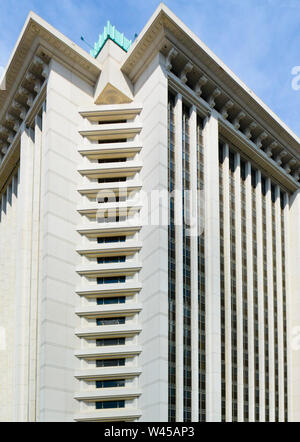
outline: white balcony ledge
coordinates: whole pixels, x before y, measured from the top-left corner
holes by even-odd
[[[126,202],[121,202],[101,203],[95,202],[86,202],[85,204],[78,207],[77,210],[79,213],[93,219],[100,217],[103,217],[104,214],[114,217],[119,216],[128,216],[128,214],[132,215],[139,212],[142,208],[141,204],[138,204],[134,202],[130,203],[130,201]],[[105,196],[101,194],[101,197]]]
[[[141,230],[142,226],[138,222],[135,224],[130,224],[134,221],[129,220],[116,223],[102,223],[90,222],[78,227],[77,230],[80,234],[89,237],[95,238],[99,236],[103,237],[104,236],[113,236],[113,235],[117,236],[121,235],[124,236],[131,235]]]
[[[140,190],[143,186],[136,180],[130,180],[130,181],[114,183],[103,183],[91,182],[82,184],[78,189],[78,191],[81,195],[96,199],[100,191],[102,196],[111,196],[111,194],[118,196],[122,195],[126,196],[130,196],[131,193]]]
[[[109,121],[125,119],[132,119],[141,113],[142,109],[142,105],[133,103],[126,104],[106,105],[94,105],[86,107],[81,107],[79,110],[80,115],[84,118],[86,118],[91,121]]]
[[[129,421],[134,421],[140,418],[142,414],[140,410],[133,408],[122,408],[124,409],[102,410],[96,410],[92,412],[90,411],[82,412],[74,416],[74,420],[78,422],[109,422],[126,421],[131,422]]]
[[[76,329],[75,332],[76,336],[81,337],[88,339],[106,338],[115,337],[132,337],[140,333],[143,329],[137,324],[133,324],[131,325],[107,325],[91,327],[84,327]]]
[[[130,366],[125,366],[121,367],[116,367],[94,368],[90,369],[80,370],[75,373],[75,377],[78,379],[93,380],[98,380],[105,379],[105,380],[118,378],[131,379],[140,375],[142,371],[141,368]]]
[[[125,262],[123,263],[114,263],[102,264],[92,263],[80,266],[76,268],[77,273],[91,278],[99,276],[103,277],[110,276],[132,276],[141,270],[142,266],[136,262]]]
[[[77,392],[75,393],[74,398],[80,401],[93,402],[99,400],[112,400],[110,399],[116,400],[120,400],[133,399],[141,395],[141,391],[137,389],[122,387],[118,388],[110,388],[96,389]]]
[[[139,292],[142,288],[142,284],[139,282],[125,282],[127,283],[110,284],[96,285],[98,284],[91,285],[84,287],[79,287],[75,290],[78,295],[93,298],[101,296],[101,297],[118,296],[130,296],[134,294]]]
[[[107,178],[128,177],[132,177],[141,170],[143,166],[141,161],[132,160],[132,161],[121,162],[101,163],[92,163],[82,164],[78,165],[78,171],[82,176],[86,176],[92,178]]]
[[[119,256],[121,253],[123,257],[124,256],[131,256],[140,251],[142,247],[141,243],[133,240],[129,240],[129,241],[117,243],[100,244],[93,242],[83,246],[79,248],[79,246],[76,251],[81,255],[89,257]]]
[[[84,127],[79,130],[80,135],[87,138],[92,141],[99,140],[107,140],[122,139],[133,138],[140,133],[142,129],[142,125],[133,121],[128,123],[123,123],[101,124],[91,124],[87,127]]]
[[[78,307],[75,312],[78,316],[85,317],[116,317],[121,315],[124,316],[132,316],[138,313],[142,310],[142,306],[139,304],[131,302],[132,303],[123,304],[101,305],[90,305]]]
[[[95,346],[91,347],[88,347],[75,351],[75,356],[80,359],[94,360],[100,358],[104,358],[102,359],[113,357],[133,357],[140,354],[142,351],[142,347],[135,345],[117,345],[115,346],[107,346],[99,347]]]
[[[78,152],[84,157],[91,159],[98,159],[119,158],[120,156],[128,158],[132,158],[141,151],[142,147],[141,143],[133,142],[117,142],[115,143],[108,143],[94,144],[84,145],[78,146]]]

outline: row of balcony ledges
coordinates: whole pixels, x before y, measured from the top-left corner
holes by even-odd
[[[128,141],[128,137],[135,136],[140,132],[141,128],[140,124],[124,122],[120,122],[116,123],[110,121],[110,124],[94,124],[85,131],[81,132],[84,137],[89,139],[91,143],[79,148],[84,160],[78,168],[79,173],[83,176],[83,183],[79,190],[82,195],[86,196],[85,206],[78,209],[80,213],[85,215],[92,219],[98,218],[107,211],[114,208],[107,206],[98,207],[92,200],[100,194],[104,201],[109,198],[109,194],[114,196],[116,201],[115,211],[119,221],[125,221],[129,212],[138,212],[141,208],[137,203],[129,205],[125,201],[142,187],[137,176],[142,168],[142,164],[138,157],[141,146],[134,138]],[[128,132],[127,127],[134,128],[134,133]],[[102,134],[105,138],[104,143],[100,144],[102,140]],[[93,143],[94,135],[98,144]],[[95,117],[98,121],[101,116],[101,111],[99,116]],[[118,139],[113,138],[117,132]],[[126,198],[127,192],[131,193]],[[92,141],[90,135],[93,132]]]
[[[138,356],[142,350],[136,344],[136,335],[133,333],[121,337],[108,335],[108,337],[102,337],[93,341],[94,337],[88,338],[81,338],[81,340],[85,339],[90,340],[90,345],[82,345],[82,349],[76,352],[76,356],[81,360],[81,368],[74,374],[80,383],[79,391],[75,393],[75,397],[80,403],[80,413],[85,417],[87,412],[92,412],[94,417],[99,418],[99,409],[106,409],[107,414],[102,417],[108,417],[112,412],[115,417],[115,412],[117,408],[123,408],[126,414],[128,408],[134,408],[136,414],[137,406],[131,400],[140,396],[140,393],[137,380],[141,373],[141,369],[138,365]],[[121,406],[114,401],[124,401]],[[106,342],[98,346],[97,341]],[[125,343],[129,340],[131,344]],[[114,345],[107,345],[112,342]]]
[[[140,417],[137,400],[141,393],[138,388],[138,380],[141,370],[138,365],[138,356],[141,351],[138,345],[138,336],[142,330],[138,320],[142,307],[137,297],[141,289],[138,275],[141,269],[139,254],[141,247],[139,236],[141,227],[138,219],[134,220],[142,206],[133,199],[142,187],[139,176],[142,166],[139,156],[142,147],[138,139],[142,127],[139,121],[135,121],[140,113],[141,107],[133,105],[117,106],[96,106],[92,109],[80,110],[81,115],[86,118],[84,127],[79,131],[85,142],[77,148],[83,159],[77,170],[83,176],[78,191],[83,198],[77,209],[83,221],[77,230],[82,235],[82,243],[76,248],[82,263],[75,269],[81,277],[81,285],[76,292],[81,298],[81,303],[75,311],[80,320],[80,327],[74,331],[81,343],[81,349],[75,353],[80,362],[80,370],[75,374],[81,386],[75,396],[80,404],[80,415],[74,420],[119,420],[134,420]]]
[[[128,412],[137,416],[141,415],[138,409],[137,399],[141,396],[141,390],[139,389],[137,380],[140,373],[137,371],[132,377],[120,374],[121,377],[117,379],[116,378],[91,380],[86,378],[84,379],[78,379],[81,386],[80,391],[76,392],[74,396],[80,404],[80,414],[83,418],[89,413],[93,413],[96,418],[103,417],[116,416],[116,412],[117,410],[119,415],[128,416]]]
[[[106,144],[115,140],[126,140],[133,139],[142,131],[142,127],[139,116],[143,107],[130,104],[125,105],[105,106],[96,106],[90,110],[79,110],[84,119],[84,123],[83,127],[79,129],[79,133],[84,137],[93,142],[94,141]]]
[[[115,293],[114,296],[107,297],[98,294],[97,298],[88,298],[86,303],[77,308],[76,313],[81,319],[81,327],[74,332],[81,340],[81,350],[75,354],[81,361],[81,367],[77,374],[81,384],[80,391],[74,396],[81,404],[81,411],[85,412],[99,407],[99,401],[104,401],[101,407],[116,407],[116,403],[112,401],[110,406],[107,401],[122,400],[140,395],[138,391],[130,391],[127,384],[130,380],[134,381],[139,376],[141,371],[137,365],[139,361],[131,362],[141,350],[137,345],[137,337],[141,330],[137,315],[143,309],[137,302],[135,293],[125,296]],[[114,384],[111,378],[116,379],[116,385],[122,381],[122,388],[106,388]],[[106,366],[120,366],[114,372],[105,370]],[[122,363],[116,363],[122,359]],[[127,402],[126,409],[129,406]]]

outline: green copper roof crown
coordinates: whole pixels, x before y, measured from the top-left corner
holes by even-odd
[[[132,41],[125,38],[124,34],[116,30],[115,26],[111,25],[110,21],[108,21],[106,26],[104,27],[104,31],[103,33],[99,35],[99,40],[95,43],[94,48],[94,49],[90,51],[91,55],[95,58],[98,56],[101,50],[108,39],[110,39],[123,49],[126,53],[128,51],[132,43]]]

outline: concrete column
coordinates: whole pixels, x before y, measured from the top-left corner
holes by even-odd
[[[219,161],[218,130],[218,119],[216,111],[212,111],[211,116],[206,119],[205,123],[203,136],[204,142],[204,171],[205,193],[205,245],[206,273],[205,277],[206,289],[206,414],[208,422],[212,422],[221,421],[221,324],[220,317],[221,313],[220,302],[220,243],[219,226],[220,222],[219,217],[219,180],[218,165]]]
[[[40,368],[41,345],[41,336],[40,332],[41,326],[41,319],[39,314],[38,314],[37,333],[37,345],[36,366],[37,370],[36,377],[36,421],[39,422],[40,420]],[[43,156],[43,149],[45,145],[45,139],[47,131],[46,105],[46,101],[44,101],[42,109],[42,121],[41,119],[42,130],[40,133],[40,155]],[[39,288],[42,287],[42,273],[40,269],[42,261],[42,252],[43,244],[41,240],[41,235],[43,235],[44,229],[43,218],[39,215],[39,229],[40,233],[39,242],[39,252],[38,250],[39,258],[38,285]],[[37,300],[37,309],[38,313],[41,312],[42,298],[40,294]],[[41,214],[43,210],[44,204],[44,199],[40,197],[39,206],[39,213]],[[43,192],[43,181],[41,178],[40,183],[40,190],[39,188],[40,196]],[[40,177],[44,176],[43,175],[43,161],[41,161],[40,166]]]
[[[231,257],[230,224],[230,197],[229,174],[229,148],[228,144],[225,144],[224,149],[223,176],[223,196],[224,218],[224,277],[225,299],[225,368],[226,390],[226,422],[232,422],[232,353],[231,322]]]
[[[288,193],[285,193],[284,223],[285,258],[286,289],[286,330],[287,338],[286,336],[287,350],[287,377],[288,375],[287,383],[288,405],[288,420],[289,422],[293,421],[293,395],[296,388],[292,384],[292,339],[293,335],[291,326],[292,322],[293,307],[292,303],[293,295],[292,297],[291,286],[292,284],[291,279],[292,275],[291,266],[292,265],[291,258],[292,258],[290,246],[290,233],[291,229],[290,214],[290,208],[289,197]],[[298,236],[298,240],[300,245],[300,236]],[[300,284],[299,286],[298,285],[300,291]]]
[[[248,367],[249,389],[249,421],[252,422],[255,420],[255,384],[254,379],[255,375],[254,352],[254,317],[253,294],[253,235],[252,231],[253,227],[252,218],[252,196],[251,173],[251,163],[247,161],[246,168],[246,225],[247,247],[247,289],[248,311]]]
[[[258,331],[259,343],[259,397],[260,419],[261,423],[265,421],[265,353],[264,330],[264,277],[263,270],[264,272],[263,253],[263,241],[262,218],[262,199],[261,176],[261,172],[257,171],[256,201],[256,203],[257,249],[257,267],[258,289],[258,317],[259,327]]]
[[[176,245],[175,249],[176,263],[176,422],[183,422],[183,392],[184,388],[183,375],[184,377],[183,366],[184,362],[183,355],[184,336],[183,335],[183,236],[182,215],[183,211],[182,194],[182,97],[179,93],[176,98],[175,111],[175,125],[176,129],[175,134],[175,195],[174,203],[175,207],[175,235]]]
[[[141,232],[136,235],[144,246],[138,255],[143,265],[138,277],[142,284],[142,290],[136,297],[143,305],[143,309],[139,315],[142,331],[138,338],[138,343],[143,347],[143,351],[138,358],[138,364],[144,368],[138,381],[143,393],[138,402],[142,415],[141,420],[166,422],[168,418],[168,225],[151,225],[144,225]],[[138,157],[144,165],[140,173],[134,179],[139,181],[143,185],[143,190],[150,197],[153,191],[159,190],[164,193],[168,194],[168,82],[165,70],[165,60],[162,54],[157,54],[139,78],[135,84],[135,97],[136,103],[142,103],[143,107],[140,117],[143,127],[140,137],[143,147]],[[164,214],[168,209],[162,199],[157,204],[157,210]]]
[[[34,166],[33,187],[32,222],[32,232],[31,269],[31,285],[30,308],[30,314],[29,331],[30,335],[29,348],[29,401],[28,405],[29,409],[29,421],[36,421],[36,399],[38,395],[37,386],[37,354],[38,312],[39,286],[39,267],[40,263],[39,258],[40,236],[40,195],[41,179],[42,135],[42,118],[38,114],[35,118],[34,139]]]
[[[277,318],[278,340],[278,383],[279,405],[279,421],[284,422],[284,350],[283,327],[283,303],[282,270],[282,242],[284,239],[281,234],[281,211],[280,192],[280,188],[277,184],[276,189],[275,216],[276,234],[276,272],[277,294]]]
[[[192,368],[192,422],[199,422],[199,337],[199,321],[198,317],[199,313],[198,290],[198,222],[197,209],[198,205],[197,184],[197,113],[194,105],[191,110],[190,121],[190,203],[191,225],[190,225],[191,269],[191,338]]]
[[[269,177],[266,182],[266,219],[267,241],[267,269],[268,291],[268,315],[269,321],[268,325],[269,335],[269,387],[270,395],[269,399],[270,403],[270,420],[271,422],[275,421],[275,374],[274,351],[274,297],[273,274],[273,265],[272,242],[272,211],[271,188],[271,181]]]
[[[17,227],[18,235],[17,242],[19,250],[16,262],[16,331],[15,364],[15,412],[14,421],[28,421],[29,415],[28,403],[29,369],[29,363],[30,355],[29,350],[30,336],[29,332],[30,316],[31,273],[32,264],[31,255],[32,233],[33,191],[34,161],[34,147],[32,130],[24,128],[21,136],[20,159],[20,179]]]
[[[236,243],[236,294],[237,316],[237,372],[238,394],[238,421],[241,422],[244,420],[244,393],[243,370],[243,291],[242,268],[242,241],[241,218],[241,182],[240,161],[240,157],[239,153],[235,153],[235,166],[236,166],[234,174],[235,190],[235,221]]]
[[[300,211],[300,189],[291,197],[290,204],[290,241],[289,246],[290,268],[290,279],[289,279],[291,298],[290,319],[290,332],[292,338],[290,342],[291,360],[291,377],[292,393],[290,405],[291,405],[291,420],[294,422],[300,422],[300,337],[300,281],[300,231],[299,227]]]

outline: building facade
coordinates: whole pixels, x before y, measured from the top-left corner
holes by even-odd
[[[108,23],[90,55],[31,12],[5,71],[5,85],[0,92],[0,421],[159,421],[163,422],[260,421],[300,421],[300,229],[300,140],[162,3],[133,43]]]

